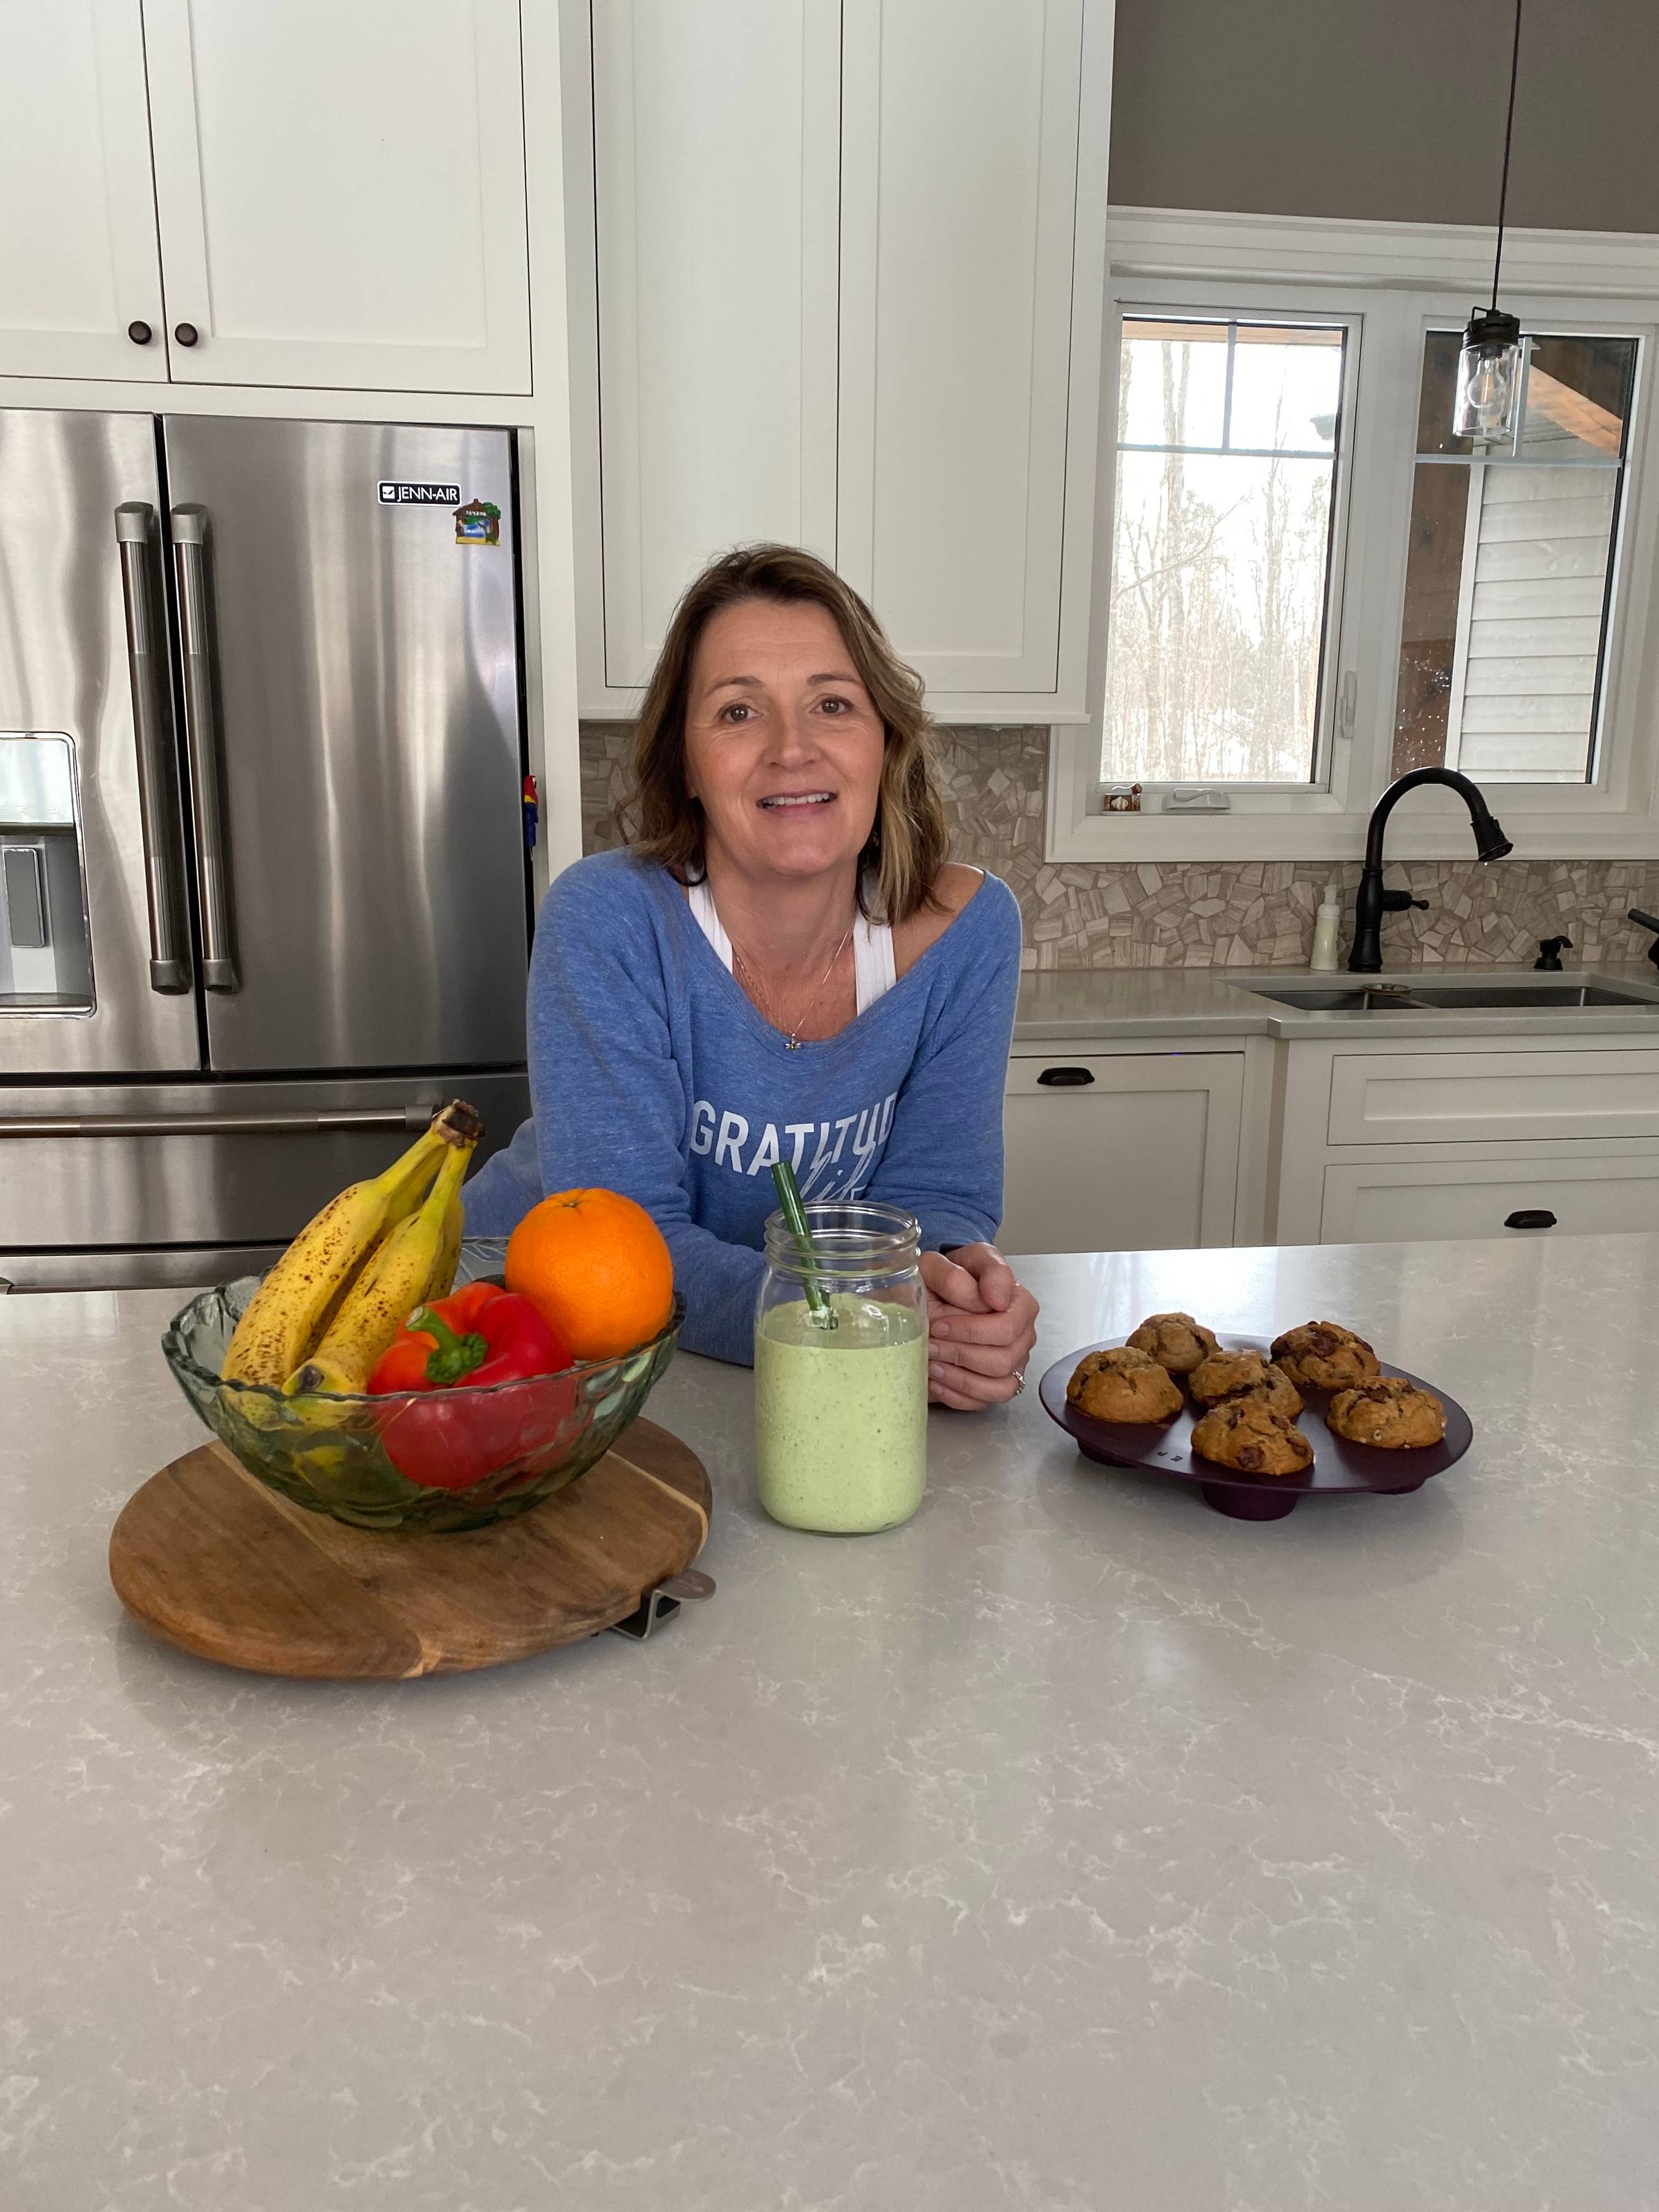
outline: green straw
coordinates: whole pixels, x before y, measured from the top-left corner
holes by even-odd
[[[772,1173],[783,1215],[805,1267],[805,1283],[807,1304],[813,1320],[822,1328],[834,1329],[838,1322],[819,1280],[820,1259],[806,1222],[801,1197],[791,1163],[781,1158],[772,1164]]]

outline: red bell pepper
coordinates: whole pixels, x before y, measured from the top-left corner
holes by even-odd
[[[372,1373],[368,1388],[372,1394],[434,1389],[461,1383],[477,1387],[569,1367],[573,1356],[561,1337],[529,1302],[486,1281],[477,1281],[412,1314]]]
[[[559,1335],[528,1301],[483,1281],[413,1313],[368,1379],[371,1395],[416,1394],[416,1401],[391,1409],[380,1435],[387,1455],[406,1479],[426,1486],[462,1490],[504,1468],[554,1431],[574,1397],[569,1382],[538,1393],[520,1390],[490,1395],[490,1385],[553,1376],[571,1365],[573,1357]],[[438,1391],[445,1395],[423,1405],[418,1399]]]

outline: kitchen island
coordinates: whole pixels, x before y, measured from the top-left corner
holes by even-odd
[[[1659,2202],[1659,1515],[1651,1381],[1659,1237],[1060,1257],[1024,1265],[1046,1307],[1034,1369],[1170,1305],[1242,1331],[1334,1316],[1463,1401],[1478,1428],[1469,1458],[1413,1496],[1308,1503],[1274,1525],[1229,1522],[1187,1490],[1087,1464],[1028,1393],[1002,1413],[932,1418],[929,1496],[914,1523],[877,1539],[816,1539],[765,1522],[754,1503],[748,1374],[682,1358],[649,1407],[707,1459],[719,1504],[705,1565],[719,1592],[639,1646],[615,1636],[496,1672],[380,1686],[289,1684],[216,1669],[155,1644],[122,1616],[105,1575],[108,1527],[137,1482],[200,1437],[156,1350],[171,1292],[0,1298],[7,1416],[0,1434],[0,1828],[8,1873],[0,1936],[0,2197],[18,2212],[493,2212],[672,2204],[682,2212],[1634,2212]]]

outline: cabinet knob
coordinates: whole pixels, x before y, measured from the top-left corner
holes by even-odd
[[[1518,1209],[1506,1217],[1504,1225],[1509,1229],[1532,1230],[1553,1228],[1558,1224],[1558,1217],[1547,1208]]]
[[[131,323],[127,328],[127,335],[131,342],[138,345],[146,345],[151,343],[154,334],[151,325],[140,319]]]
[[[174,328],[173,337],[177,343],[185,347],[194,347],[198,342],[199,333],[195,325],[186,322],[182,322]]]
[[[1092,1085],[1095,1079],[1092,1071],[1080,1066],[1055,1066],[1044,1069],[1038,1075],[1037,1081],[1040,1085],[1050,1087],[1081,1087]]]

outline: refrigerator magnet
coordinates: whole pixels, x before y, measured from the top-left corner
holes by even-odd
[[[499,544],[501,509],[492,502],[476,499],[454,509],[455,537],[458,544],[495,545]]]

